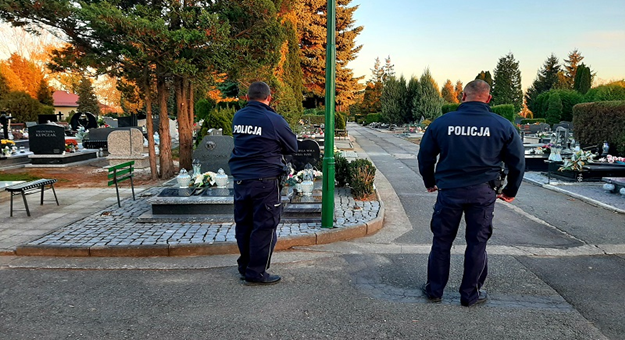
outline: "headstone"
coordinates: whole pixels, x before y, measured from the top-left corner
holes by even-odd
[[[137,120],[136,115],[132,115],[130,116],[122,117],[118,117],[118,127],[136,127],[137,125]]]
[[[77,113],[73,115],[70,121],[70,124],[73,130],[78,130],[78,128],[82,126],[86,130],[94,128],[97,128],[97,122],[96,118],[92,113],[87,112],[85,113]]]
[[[102,118],[105,124],[112,128],[117,128],[118,126],[118,120],[111,117],[106,117],[106,116]]]
[[[553,129],[554,131],[558,129],[558,127],[562,127],[570,131],[574,130],[573,129],[573,124],[572,122],[562,121],[560,123],[556,124],[554,124]]]
[[[45,124],[49,122],[57,122],[58,120],[57,121],[58,116],[54,114],[48,114],[44,115],[38,115],[38,124]]]
[[[176,120],[169,119],[169,125],[170,135],[172,140],[179,140],[179,138],[178,125]]]
[[[108,149],[110,156],[142,156],[143,152],[143,135],[140,130],[134,128],[127,130],[116,130],[110,133],[107,138]]]
[[[230,136],[205,136],[193,154],[193,159],[198,159],[201,164],[201,171],[203,172],[210,171],[217,172],[220,167],[229,175],[231,174],[228,164],[234,145],[233,138]]]
[[[558,145],[566,148],[569,140],[569,130],[563,127],[558,127],[555,131],[555,145]]]
[[[303,170],[307,164],[311,164],[312,166],[316,166],[320,159],[320,146],[316,141],[312,140],[304,140],[302,141],[298,141],[298,150],[295,154],[290,157],[286,157],[287,161],[291,163],[294,170],[297,171]]]
[[[40,124],[28,128],[29,134],[29,149],[35,154],[62,154],[65,150],[65,136],[64,129],[62,126],[47,124]]]

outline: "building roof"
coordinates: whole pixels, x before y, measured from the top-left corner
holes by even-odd
[[[78,103],[77,102],[79,98],[79,96],[75,94],[66,92],[67,91],[55,91],[53,94],[54,107],[78,107]]]

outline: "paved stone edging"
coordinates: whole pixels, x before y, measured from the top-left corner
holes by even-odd
[[[228,254],[237,254],[238,250],[234,236],[234,223],[138,223],[135,218],[150,208],[146,199],[131,200],[127,199],[122,202],[121,210],[114,205],[68,226],[61,228],[17,248],[14,253],[0,255],[37,256],[110,257],[189,256]],[[336,213],[335,229],[321,229],[321,223],[281,223],[278,228],[279,239],[275,250],[283,250],[298,246],[306,246],[348,240],[374,234],[382,228],[384,217],[384,204],[380,201],[368,202],[356,201],[350,196],[349,189],[338,188],[335,195]],[[137,196],[152,196],[158,188],[153,188],[145,191]]]

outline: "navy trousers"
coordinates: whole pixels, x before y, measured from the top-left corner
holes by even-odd
[[[279,223],[282,209],[278,179],[257,180],[259,179],[239,181],[234,182],[234,214],[236,226],[236,237],[240,255],[238,262],[239,273],[245,276],[247,280],[257,281],[262,280],[268,276],[266,271],[270,265],[271,255],[277,241],[276,227]]]
[[[442,297],[444,289],[448,281],[450,269],[450,251],[457,234],[462,216],[464,213],[466,225],[466,250],[464,256],[464,269],[462,281],[460,288],[461,301],[470,304],[478,300],[478,292],[484,283],[488,272],[486,246],[488,241],[492,234],[492,223],[496,193],[488,184],[482,184],[460,188],[439,190],[431,223],[431,230],[433,234],[433,242],[428,261],[428,281],[425,289],[431,297]]]

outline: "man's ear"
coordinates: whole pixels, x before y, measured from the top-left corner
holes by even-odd
[[[460,101],[464,102],[465,101],[467,96],[466,93],[463,92],[462,96],[462,100]]]
[[[491,96],[489,93],[488,98],[485,103],[489,103],[492,99],[493,98],[492,95]]]

